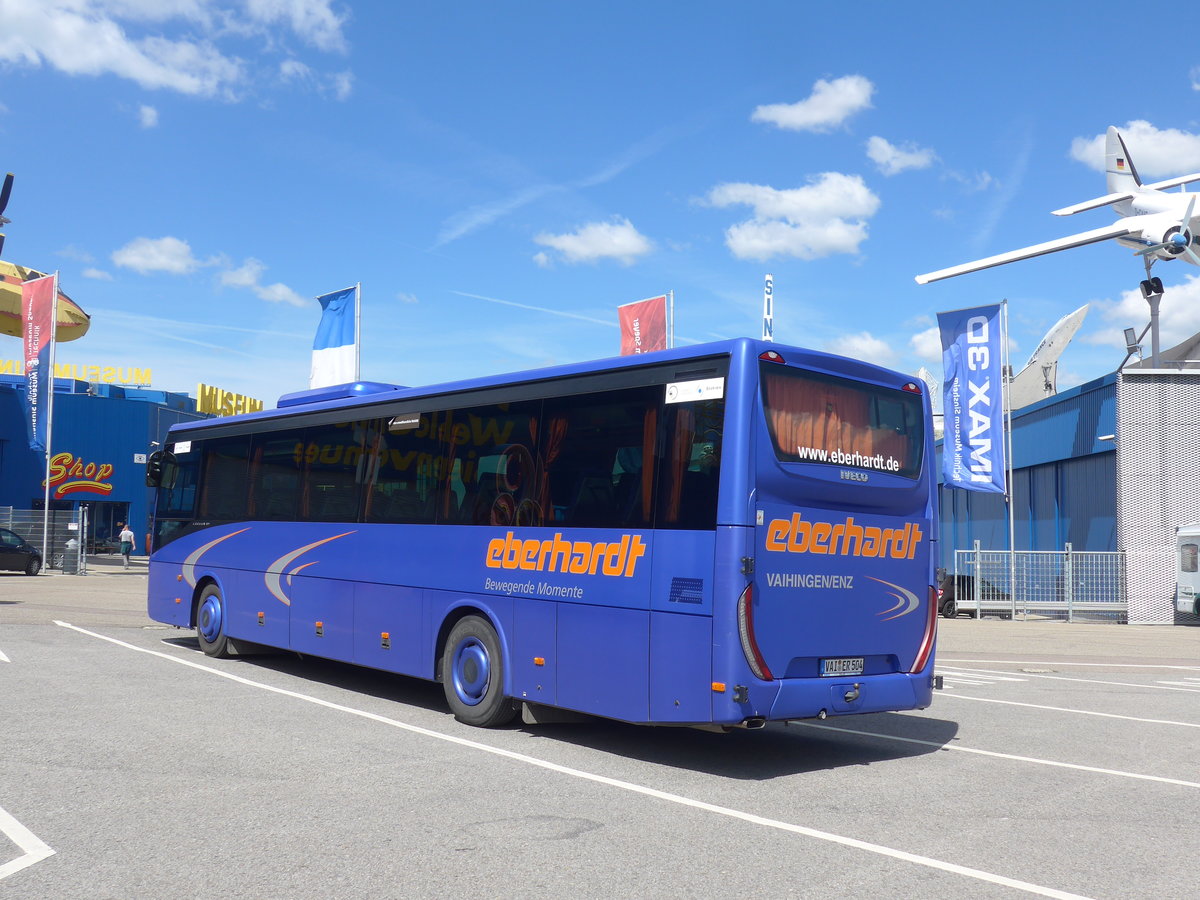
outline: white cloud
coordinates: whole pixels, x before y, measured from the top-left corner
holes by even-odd
[[[791,256],[811,260],[839,253],[856,253],[867,236],[867,220],[879,209],[880,199],[868,189],[860,176],[829,172],[810,177],[807,187],[781,190],[767,186],[741,183],[722,184],[712,189],[706,201],[713,206],[747,205],[753,207],[754,219],[729,227],[726,233],[726,244],[737,258],[763,261],[779,256]]]
[[[306,81],[312,78],[312,71],[310,67],[303,63],[293,58],[289,58],[281,61],[279,68],[281,77],[286,81]]]
[[[288,32],[320,50],[344,52],[347,47],[341,29],[345,19],[332,11],[331,0],[248,0],[234,7],[223,0],[0,0],[0,62],[34,68],[46,65],[67,75],[84,76],[112,75],[133,81],[144,88],[170,90],[189,95],[235,98],[248,86],[253,65],[219,46],[221,42],[241,38],[257,38],[269,53],[283,44]],[[333,77],[329,90],[342,97],[347,89],[345,73]]]
[[[351,71],[342,71],[344,72],[334,73],[328,77],[328,89],[332,91],[336,99],[340,101],[344,101],[348,99],[353,89],[354,77]]]
[[[193,256],[189,243],[177,238],[169,236],[157,239],[139,237],[112,253],[111,259],[117,266],[132,269],[142,274],[154,272],[165,272],[173,274],[186,274],[196,269],[201,263]]]
[[[927,169],[937,158],[933,150],[919,147],[911,143],[907,143],[902,146],[893,145],[882,137],[872,136],[867,143],[867,154],[885,176],[891,176],[910,169]]]
[[[405,304],[417,304],[419,301],[416,295],[410,293],[398,292],[396,295],[396,299]]]
[[[94,257],[88,252],[71,244],[56,253],[57,255],[80,262],[89,263],[94,262]]]
[[[1159,129],[1146,120],[1134,120],[1118,128],[1140,176],[1149,180],[1200,171],[1200,135],[1176,129]],[[1105,152],[1106,134],[1089,137],[1077,137],[1071,142],[1070,156],[1099,172],[1105,171]]]
[[[248,288],[258,285],[261,275],[267,267],[260,261],[253,258],[247,258],[241,267],[234,269],[225,269],[220,273],[219,280],[221,285]]]
[[[927,361],[938,362],[942,361],[942,352],[940,330],[936,325],[915,334],[910,339],[910,345],[917,356],[921,359]]]
[[[156,127],[158,123],[158,112],[156,108],[146,105],[139,106],[139,121],[142,128],[147,129]]]
[[[889,343],[874,336],[868,331],[844,335],[825,343],[825,349],[830,352],[856,359],[867,360],[875,364],[885,366],[893,364],[897,355]]]
[[[263,25],[286,24],[304,41],[322,50],[329,51],[345,51],[346,45],[341,29],[346,20],[332,11],[330,0],[246,0],[246,11],[252,20]]]
[[[108,281],[112,281],[113,277],[109,272],[91,267],[87,267],[82,272],[83,277],[96,280]]]
[[[773,124],[782,129],[826,132],[841,124],[852,115],[871,106],[870,101],[875,86],[863,76],[849,75],[830,81],[821,79],[814,83],[812,94],[806,99],[792,104],[774,104],[757,106],[751,117],[752,121]]]
[[[1168,284],[1160,305],[1160,347],[1165,350],[1200,332],[1200,275],[1187,274],[1184,283]],[[1117,301],[1097,301],[1094,305],[1108,326],[1078,338],[1085,343],[1111,347],[1123,352],[1126,345],[1123,334],[1123,328],[1134,327],[1139,334],[1149,321],[1149,306],[1137,288],[1123,292]],[[1144,356],[1150,355],[1150,333],[1146,334],[1144,345]]]
[[[638,232],[628,219],[618,217],[608,222],[596,222],[585,224],[574,232],[556,235],[547,233],[538,234],[533,240],[538,244],[556,250],[567,263],[594,263],[604,259],[613,259],[628,266],[652,250],[654,246],[650,240]],[[538,261],[540,266],[549,261],[542,252]]]
[[[267,268],[265,264],[254,258],[247,258],[240,267],[234,269],[226,268],[219,275],[220,285],[248,289],[254,292],[260,299],[274,303],[285,303],[299,307],[309,306],[311,302],[283,283],[265,285],[261,284],[261,277]]]

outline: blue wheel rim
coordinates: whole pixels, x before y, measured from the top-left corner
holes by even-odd
[[[456,696],[465,704],[471,706],[478,705],[486,696],[490,680],[490,659],[486,648],[478,638],[468,637],[461,641],[455,648],[452,659],[451,676]]]
[[[219,595],[210,594],[203,600],[197,615],[197,626],[198,630],[205,640],[211,643],[215,642],[221,633],[222,627],[222,607]]]

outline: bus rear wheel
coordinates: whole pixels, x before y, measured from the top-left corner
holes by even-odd
[[[443,687],[448,704],[456,719],[466,724],[481,727],[495,727],[511,721],[516,713],[516,708],[503,692],[504,661],[499,639],[489,622],[479,616],[467,616],[454,625],[443,648],[441,672]]]
[[[225,621],[226,615],[220,590],[217,585],[210,583],[204,587],[198,601],[196,617],[196,629],[200,647],[206,655],[216,658],[230,658],[234,655],[231,651],[230,640],[225,632]]]

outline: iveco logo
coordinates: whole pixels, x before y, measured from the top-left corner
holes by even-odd
[[[865,472],[850,470],[840,470],[840,479],[845,480],[861,482],[867,482],[869,477],[867,473]]]

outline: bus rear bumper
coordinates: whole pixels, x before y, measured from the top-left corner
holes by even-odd
[[[830,679],[784,679],[767,718],[774,721],[906,710],[922,708],[931,705],[933,690],[931,665],[927,671],[915,674],[901,673]]]

